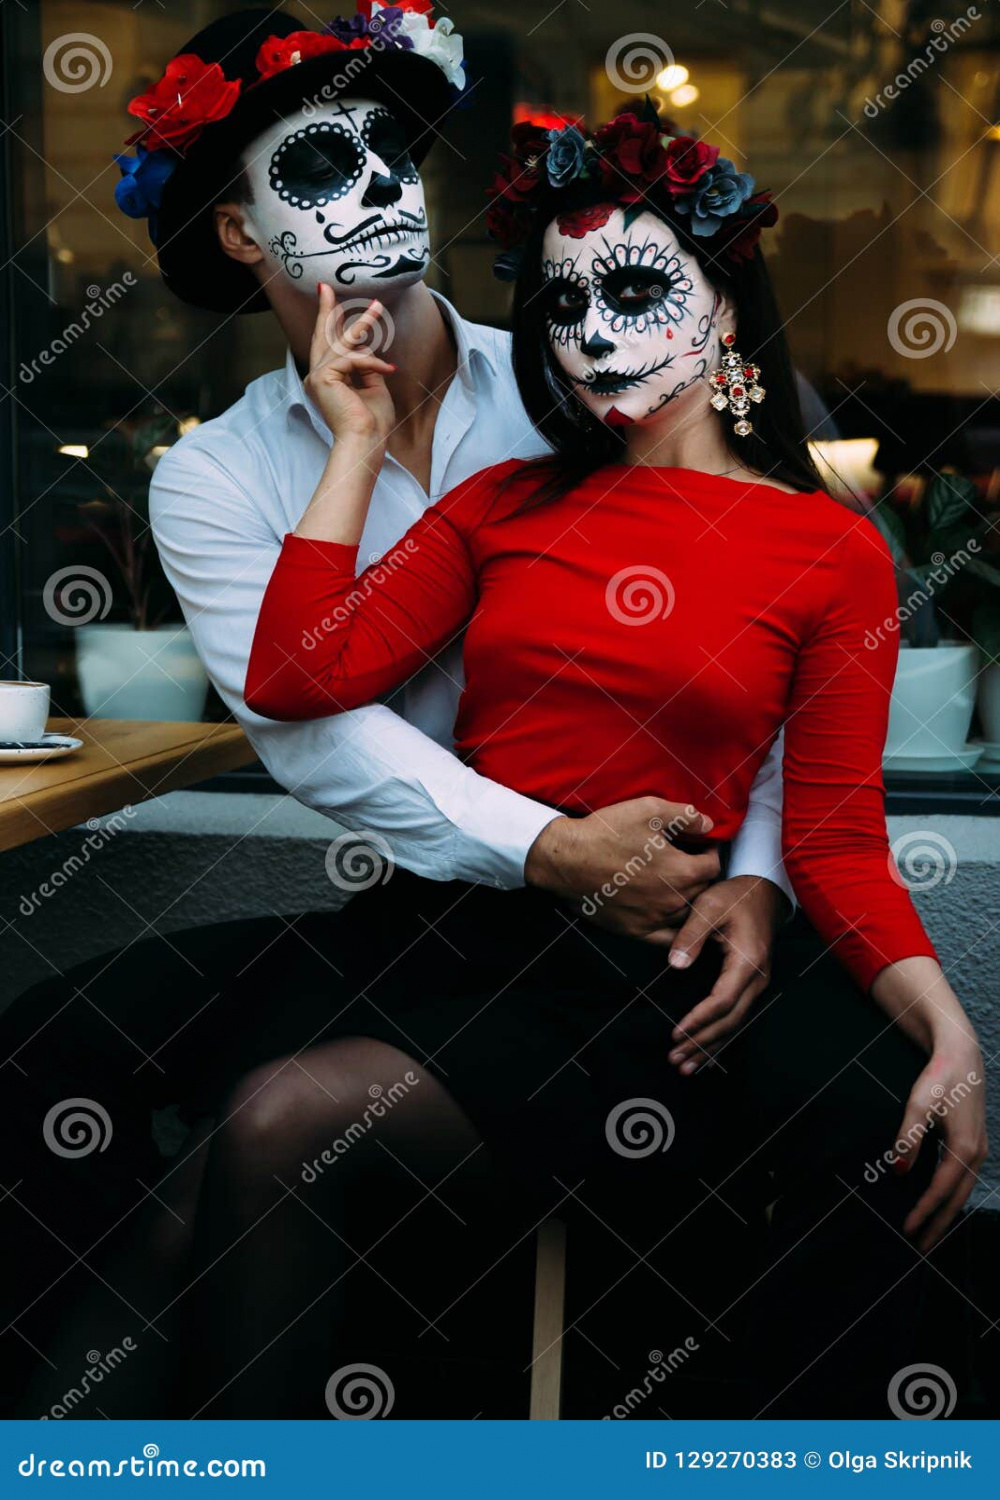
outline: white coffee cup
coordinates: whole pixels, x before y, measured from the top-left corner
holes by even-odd
[[[50,709],[50,686],[44,683],[20,681],[0,681],[0,742],[19,742],[40,740],[45,731]]]

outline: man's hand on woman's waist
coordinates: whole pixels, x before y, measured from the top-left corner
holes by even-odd
[[[525,882],[572,900],[585,917],[606,929],[643,940],[653,939],[678,927],[692,902],[720,876],[719,852],[689,853],[676,846],[676,839],[704,837],[714,824],[694,807],[649,796],[618,803],[581,817],[557,817],[544,828],[531,847],[525,865]]]

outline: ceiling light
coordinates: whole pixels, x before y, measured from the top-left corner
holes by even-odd
[[[669,93],[687,82],[689,77],[689,70],[681,64],[672,63],[663,69],[656,77],[656,86],[665,93]]]

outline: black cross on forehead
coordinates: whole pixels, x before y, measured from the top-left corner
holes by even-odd
[[[338,100],[333,111],[334,114],[344,116],[346,120],[346,124],[358,134],[358,128],[351,117],[358,112],[358,107],[345,104],[342,100]]]

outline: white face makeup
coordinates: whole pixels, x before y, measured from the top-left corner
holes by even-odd
[[[404,133],[388,108],[373,101],[345,98],[308,113],[304,110],[277,123],[255,139],[242,158],[254,199],[243,212],[244,230],[264,252],[271,266],[287,275],[301,290],[314,295],[321,280],[338,290],[352,288],[367,297],[384,297],[391,288],[406,286],[423,278],[430,252],[423,186],[409,155]]]
[[[543,240],[545,316],[552,354],[581,402],[600,419],[614,423],[649,421],[720,362],[721,347],[719,323],[720,299],[689,252],[683,249],[667,224],[651,212],[642,212],[627,229],[624,210],[615,206],[604,222],[579,234],[585,224],[602,219],[605,211],[591,209],[550,222]]]

